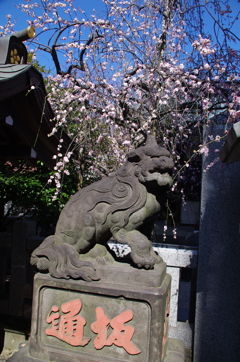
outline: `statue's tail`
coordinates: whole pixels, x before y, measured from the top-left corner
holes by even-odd
[[[61,244],[57,245],[54,240],[54,236],[48,236],[42,243],[38,248],[33,251],[30,262],[31,264],[36,266],[40,271],[45,272],[49,272],[50,275],[55,278],[60,278],[67,279],[71,278],[76,279],[82,279],[86,281],[98,280],[100,279],[97,275],[96,270],[90,262],[84,261],[79,258],[79,255],[75,249],[71,245],[67,244]]]

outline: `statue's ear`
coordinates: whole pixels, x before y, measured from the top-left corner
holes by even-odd
[[[128,153],[127,156],[127,160],[131,162],[139,162],[141,159],[140,155],[135,151],[132,151]]]

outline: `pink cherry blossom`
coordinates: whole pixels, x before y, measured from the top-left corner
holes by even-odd
[[[202,128],[213,121],[213,114],[224,115],[227,126],[240,117],[239,110],[240,100],[238,77],[240,64],[238,47],[233,40],[240,40],[228,29],[232,29],[237,19],[233,16],[229,18],[230,8],[219,2],[193,2],[193,7],[187,0],[182,2],[159,0],[136,1],[130,0],[102,0],[105,9],[99,13],[86,14],[83,3],[80,9],[73,0],[49,1],[30,0],[18,6],[37,30],[37,38],[31,41],[31,49],[37,57],[41,52],[48,58],[50,74],[46,75],[46,85],[48,92],[48,99],[55,113],[55,124],[49,137],[59,130],[66,132],[73,140],[75,149],[73,154],[63,155],[61,140],[58,147],[56,173],[62,174],[66,171],[72,155],[78,153],[79,158],[76,162],[81,177],[90,180],[101,175],[105,175],[118,167],[124,160],[127,152],[145,141],[144,134],[153,133],[160,144],[169,149],[175,156],[175,179],[180,179],[179,186],[174,186],[174,191],[178,193],[187,177],[187,173],[198,174],[199,170],[193,165],[200,162],[201,153],[207,155],[209,150],[208,143],[202,145]],[[15,24],[10,15],[6,17],[7,24],[0,31],[2,35],[12,32]],[[205,13],[209,13],[209,23],[206,28],[201,20]],[[56,196],[60,189],[61,180],[56,176]],[[225,135],[220,134],[208,142],[216,142]]]

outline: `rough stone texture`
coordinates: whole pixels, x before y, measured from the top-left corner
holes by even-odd
[[[67,357],[65,357],[71,355],[71,361],[78,361],[81,355],[81,361],[113,361],[118,359],[121,361],[150,361],[161,360],[161,354],[163,327],[165,315],[165,310],[166,298],[170,282],[170,278],[166,274],[165,270],[162,275],[165,276],[163,282],[160,287],[156,288],[141,286],[135,287],[128,279],[128,285],[124,283],[124,275],[121,284],[116,283],[96,282],[87,283],[79,281],[71,281],[55,280],[49,277],[37,276],[35,280],[35,292],[36,298],[34,302],[33,311],[37,317],[33,319],[30,342],[30,354],[34,357],[39,358],[48,357],[65,362]],[[82,302],[82,308],[80,315],[86,319],[87,323],[84,329],[85,336],[92,339],[85,347],[73,347],[53,337],[49,337],[44,334],[47,324],[45,320],[51,306],[65,302],[79,297]],[[135,333],[131,341],[143,352],[137,355],[130,355],[122,348],[115,346],[105,347],[97,351],[93,345],[93,341],[96,336],[90,329],[90,324],[96,320],[95,309],[98,306],[103,308],[106,315],[110,318],[112,318],[129,309],[133,311],[134,318],[127,324],[135,328]],[[114,267],[108,266],[108,270],[112,275],[114,281]]]
[[[30,345],[14,354],[8,362],[65,362],[70,359],[74,362],[99,362],[103,361],[136,362],[181,362],[185,362],[184,344],[180,341],[169,340],[168,335],[170,287],[170,277],[166,272],[166,265],[162,263],[155,266],[154,270],[139,270],[127,264],[114,261],[111,265],[99,265],[100,281],[88,283],[80,280],[66,280],[53,278],[47,274],[37,274],[34,283],[34,294]],[[141,352],[136,354],[131,353],[124,348],[115,344],[105,345],[99,349],[95,347],[97,332],[92,329],[93,324],[98,320],[96,311],[101,308],[107,318],[111,321],[128,311],[132,312],[132,318],[124,321],[124,327],[133,328],[134,333],[131,338],[131,343]],[[70,326],[69,322],[60,326],[61,316],[67,317],[69,309],[63,309],[73,301],[81,302],[81,307],[77,313],[71,313],[76,323],[82,318],[86,323],[83,327],[83,336],[87,343],[82,346],[78,344],[74,345],[61,336],[57,338],[55,324],[60,332],[63,326]],[[113,325],[108,331],[108,339],[115,329]],[[71,327],[69,333],[63,334],[72,337]],[[45,332],[46,330],[54,331],[53,335]],[[121,334],[122,336],[128,330],[124,329]],[[56,319],[50,319],[59,313]]]
[[[196,268],[197,264],[197,260],[198,252],[196,249],[190,248],[187,249],[179,247],[175,245],[169,245],[165,247],[163,246],[159,247],[155,246],[153,248],[163,259],[165,263],[169,266],[173,267],[190,268]]]
[[[172,327],[176,327],[177,322],[178,310],[179,289],[180,272],[180,268],[172,267],[167,267],[167,272],[171,275],[172,279],[171,288],[171,292],[170,311],[170,326]]]
[[[175,343],[169,342],[172,347],[168,350],[168,300],[170,284],[170,277],[166,272],[166,267],[164,263],[156,266],[154,270],[137,270],[141,275],[142,282],[135,286],[135,269],[131,267],[122,273],[122,279],[118,281],[115,276],[119,273],[119,265],[125,270],[125,264],[116,262],[112,265],[100,266],[101,281],[88,283],[80,280],[66,280],[53,278],[48,275],[37,274],[34,281],[34,291],[33,312],[30,343],[30,347],[23,352],[16,353],[9,361],[19,361],[23,362],[32,361],[52,361],[65,362],[69,359],[73,362],[99,362],[104,361],[115,362],[160,362],[174,354],[174,347],[179,357],[179,342],[175,348]],[[98,306],[102,308],[106,316],[111,319],[129,310],[133,312],[133,318],[124,324],[135,328],[131,341],[141,352],[137,354],[128,353],[124,348],[113,344],[96,350],[94,343],[97,336],[93,331],[92,323],[96,322],[96,310]],[[84,328],[84,337],[90,340],[85,346],[74,346],[54,336],[46,335],[46,329],[53,329],[53,323],[47,323],[47,318],[55,313],[50,313],[53,306],[59,307],[60,316],[63,312],[62,305],[73,300],[79,300],[83,303],[78,315],[86,321]],[[156,281],[149,287],[149,276]],[[108,330],[110,336],[112,331]],[[164,357],[161,351],[164,350]],[[104,279],[107,274],[107,280]],[[108,274],[104,269],[108,270]]]
[[[164,362],[191,362],[191,353],[190,351],[185,349],[184,345],[181,341],[169,338],[168,348],[168,352],[164,360]],[[29,355],[29,346],[27,345],[6,361],[11,362],[43,362],[45,361],[41,360],[34,358]],[[92,359],[88,361],[90,362],[94,362]],[[79,360],[79,362],[81,361],[83,360]]]
[[[112,266],[101,266],[100,271],[102,282],[88,282],[72,280],[68,281],[53,278],[49,275],[37,274],[34,283],[34,292],[33,313],[30,344],[18,351],[10,358],[8,362],[42,362],[52,361],[65,362],[69,360],[73,362],[115,362],[185,362],[185,350],[184,343],[178,340],[168,339],[169,297],[170,277],[166,273],[166,266],[162,263],[153,270],[138,270],[142,278],[142,283],[136,286],[134,268],[130,268],[123,272],[121,282],[116,282],[119,264],[115,262]],[[130,341],[139,349],[140,353],[136,354],[129,353],[123,348],[114,344],[96,350],[94,346],[96,336],[93,332],[92,322],[96,322],[96,307],[102,307],[106,316],[113,319],[118,315],[129,310],[133,312],[133,318],[123,325],[135,329]],[[55,313],[49,313],[53,306],[59,307],[60,316],[64,313],[60,307],[73,299],[82,301],[81,311],[77,314],[86,321],[83,331],[84,337],[90,339],[85,346],[74,346],[54,336],[46,333],[46,329],[54,330],[54,322],[47,323],[47,319]],[[150,275],[155,280],[149,287]],[[113,280],[105,272],[105,268],[109,270]],[[127,266],[120,263],[123,269]],[[113,330],[109,330],[109,337]],[[123,330],[122,335],[127,332]]]
[[[239,347],[240,333],[240,284],[239,271],[240,249],[240,237],[238,232],[240,217],[240,163],[228,165],[219,163],[203,173],[202,185],[201,220],[199,246],[197,297],[194,352],[194,362],[210,362],[214,361],[223,362],[229,361],[234,362],[240,361],[240,351]],[[203,169],[216,158],[215,148],[220,149],[222,144],[213,143],[208,157],[203,158]],[[214,136],[220,132],[215,128],[208,131]]]
[[[185,348],[183,342],[179,340],[173,339],[169,339],[168,348],[168,352],[164,362],[183,362],[185,359]]]
[[[220,154],[220,158],[222,162],[226,162],[229,164],[238,161],[240,161],[240,122],[236,122],[232,127],[222,148]]]
[[[6,350],[10,351],[16,351],[19,349],[19,345],[26,345],[29,336],[25,334],[22,332],[17,331],[6,328],[4,330],[4,348],[3,353],[5,349]]]
[[[186,249],[179,247],[175,245],[161,246],[155,246],[158,244],[153,244],[153,250],[162,257],[164,261],[167,265],[167,272],[172,276],[171,290],[170,313],[170,327],[176,327],[177,325],[178,308],[179,292],[180,268],[197,268],[197,257],[198,253],[196,249]],[[130,247],[128,245],[118,244],[113,241],[108,243],[111,250],[113,250],[118,257],[123,257],[129,255],[131,251]],[[191,337],[190,339],[187,345],[191,345]]]
[[[169,330],[169,338],[181,340],[184,344],[185,348],[192,349],[193,328],[193,324],[182,322],[177,321],[176,327],[170,327]]]

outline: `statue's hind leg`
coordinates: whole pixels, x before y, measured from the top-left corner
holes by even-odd
[[[83,223],[79,227],[81,233],[79,238],[75,231],[67,230],[64,232],[59,231],[53,236],[46,238],[40,246],[32,253],[31,264],[37,266],[39,270],[48,271],[52,277],[65,279],[72,278],[77,279],[81,278],[87,281],[94,280],[98,280],[99,278],[96,273],[95,267],[90,262],[82,260],[79,253],[88,251],[94,244],[95,226],[94,220],[92,219],[90,215],[86,214],[83,219]]]
[[[95,245],[96,241],[96,227],[94,218],[88,213],[86,213],[82,218],[81,232],[79,234],[79,238],[78,236],[77,242],[74,247],[79,254],[84,253],[90,250]]]
[[[95,221],[93,217],[88,213],[83,214],[78,212],[75,216],[73,221],[66,223],[59,221],[56,228],[55,237],[55,243],[60,245],[61,244],[68,244],[72,246],[79,254],[87,252],[90,249],[95,245],[95,240],[96,230]]]

